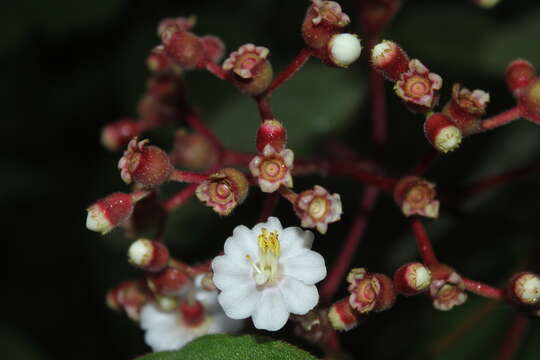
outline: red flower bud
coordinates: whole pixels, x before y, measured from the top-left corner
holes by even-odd
[[[200,38],[203,46],[206,58],[211,61],[215,63],[219,62],[223,58],[224,54],[225,46],[221,40],[217,36],[207,35]]]
[[[109,291],[106,296],[107,305],[114,310],[124,310],[130,319],[138,322],[140,312],[143,306],[150,301],[151,296],[143,282],[139,281],[126,281],[121,283],[115,288]]]
[[[349,298],[349,303],[353,309],[361,313],[366,313],[372,311],[383,311],[388,309],[395,303],[395,292],[392,280],[387,276],[383,274],[373,274],[369,273],[363,268],[355,268],[350,271],[346,279],[350,284],[348,289],[351,294]]]
[[[373,67],[383,75],[387,79],[394,82],[399,80],[400,76],[409,69],[409,58],[402,48],[392,41],[384,40],[382,42],[374,46],[372,50],[371,59]]]
[[[432,279],[431,271],[421,263],[414,262],[403,265],[396,271],[393,278],[395,287],[398,292],[406,296],[416,295],[427,290],[430,286]]]
[[[424,124],[424,130],[426,137],[433,147],[439,151],[445,153],[452,151],[458,148],[462,139],[462,132],[448,116],[442,113],[435,113],[428,116]]]
[[[529,307],[533,306],[540,305],[540,277],[536,274],[529,272],[520,272],[512,277],[507,286],[507,295],[509,299],[518,305]]]
[[[205,59],[205,52],[203,44],[199,37],[190,32],[181,30],[173,26],[169,26],[162,32],[161,36],[163,44],[167,53],[178,65],[184,69],[192,69],[198,66]]]
[[[162,271],[158,273],[150,275],[146,278],[148,286],[154,293],[162,295],[177,295],[191,288],[192,280],[190,276],[184,271],[175,267],[168,266]]]
[[[184,130],[176,130],[175,137],[174,147],[171,153],[170,158],[174,165],[180,167],[198,171],[203,171],[213,167],[216,164],[218,156],[214,148],[205,137],[198,133],[189,133]]]
[[[516,59],[510,63],[507,67],[505,76],[507,85],[510,90],[515,96],[519,97],[523,92],[534,80],[536,76],[536,71],[533,65],[529,62],[523,59]]]
[[[394,199],[402,211],[405,216],[410,216],[415,214],[427,217],[434,218],[438,217],[439,207],[439,202],[436,198],[435,184],[427,181],[419,177],[413,176],[408,176],[401,179],[396,186],[394,192]]]
[[[430,295],[433,300],[433,305],[436,309],[444,311],[449,310],[456,306],[463,304],[467,298],[467,294],[464,292],[465,286],[460,276],[455,271],[455,270],[447,265],[441,264],[430,265],[429,268],[432,274],[432,281],[430,287]]]
[[[395,84],[394,89],[397,95],[404,101],[411,111],[418,112],[425,112],[430,110],[437,105],[439,97],[439,91],[442,86],[442,78],[438,75],[429,71],[419,60],[414,59],[409,62],[409,70],[401,74],[400,78]]]
[[[169,70],[173,66],[173,62],[169,55],[167,54],[163,45],[159,45],[154,48],[151,52],[147,58],[146,62],[148,67],[150,71],[155,72],[163,72]]]
[[[229,215],[235,207],[241,204],[247,196],[249,188],[249,184],[244,174],[233,168],[225,168],[210,176],[209,179],[201,183],[196,190],[196,195],[200,201],[204,202],[207,206],[212,207],[214,211],[221,215]]]
[[[242,92],[254,96],[258,95],[265,91],[271,84],[273,77],[273,72],[271,64],[267,59],[269,52],[267,48],[250,44],[244,44],[236,51],[231,53],[229,57],[224,62],[222,66],[223,70],[229,72],[234,83]]]
[[[182,302],[179,307],[179,310],[182,316],[183,322],[186,325],[190,327],[196,327],[200,325],[204,321],[205,317],[205,310],[201,302],[194,300],[196,301],[190,302]]]
[[[347,26],[350,22],[349,16],[342,11],[341,7],[337,2],[331,1],[313,0],[311,6],[309,7],[302,26],[302,35],[306,44],[312,48],[317,49],[325,48],[331,37],[340,32],[343,27]]]
[[[349,298],[345,298],[331,305],[328,314],[328,318],[333,328],[340,331],[347,331],[352,329],[358,325],[358,320],[359,316],[351,306],[349,302]]]
[[[256,146],[258,151],[262,153],[265,147],[269,144],[277,151],[281,151],[285,147],[287,139],[287,134],[285,128],[280,121],[273,119],[265,120],[259,127],[257,131],[256,140]]]
[[[481,117],[485,114],[486,106],[490,99],[489,93],[478,89],[471,92],[471,91],[465,88],[461,88],[461,84],[454,84],[452,94],[452,98],[445,106],[443,110],[444,114],[448,115],[465,136],[473,134],[479,131]]]
[[[145,239],[139,239],[132,243],[128,251],[129,262],[133,265],[143,270],[151,272],[157,272],[162,270],[166,267],[169,260],[169,250],[165,245],[156,241]]]
[[[540,124],[540,77],[534,79],[531,83],[523,92],[520,98],[520,105],[524,113],[524,116],[533,121]]]
[[[99,200],[87,209],[88,213],[86,223],[86,227],[90,230],[105,234],[109,232],[114,228],[127,219],[132,213],[134,207],[134,203],[131,195],[118,192]]]
[[[140,132],[140,126],[134,119],[126,118],[106,125],[102,130],[101,138],[101,142],[105,148],[111,151],[116,151],[121,149],[125,147],[133,137],[137,136]]]

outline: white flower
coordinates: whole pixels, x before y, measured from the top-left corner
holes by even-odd
[[[207,291],[201,288],[201,282],[203,275],[199,275],[195,280],[196,289],[195,292],[195,298],[203,307],[204,312],[201,321],[194,323],[187,321],[182,312],[181,307],[171,312],[166,312],[159,309],[155,304],[149,303],[142,308],[140,315],[140,327],[146,331],[145,336],[145,342],[155,351],[177,350],[196,338],[207,334],[226,333],[230,333],[240,331],[243,325],[243,321],[234,320],[226,316],[222,309],[217,302],[217,291]]]
[[[289,317],[290,313],[304,315],[317,305],[319,297],[315,284],[326,277],[325,261],[321,255],[311,250],[313,234],[298,227],[291,227],[283,229],[278,218],[270,217],[267,222],[258,224],[251,230],[242,225],[235,228],[232,236],[225,241],[224,255],[216,257],[212,264],[214,275],[213,280],[216,287],[221,291],[218,300],[226,314],[233,319],[243,319],[252,316],[255,328],[273,331],[283,328]]]

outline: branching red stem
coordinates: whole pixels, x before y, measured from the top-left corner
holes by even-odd
[[[424,226],[420,219],[417,217],[411,217],[411,224],[412,230],[416,239],[417,244],[419,251],[424,263],[429,266],[430,265],[438,264],[439,263],[434,252],[431,242]]]
[[[481,131],[488,131],[506,124],[510,122],[519,119],[522,115],[522,110],[517,106],[497,115],[491,117],[484,120],[481,124]]]
[[[496,300],[503,300],[503,292],[501,289],[493,287],[488,285],[462,276],[463,281],[467,290],[476,294],[483,297]]]
[[[208,179],[208,175],[195,173],[186,171],[178,170],[174,170],[171,175],[169,179],[169,180],[174,181],[188,183],[200,183]]]
[[[312,50],[308,48],[303,48],[289,65],[275,78],[269,87],[264,94],[264,97],[268,97],[278,88],[290,79],[296,72],[302,68],[312,55]]]

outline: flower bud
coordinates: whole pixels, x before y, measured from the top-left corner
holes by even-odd
[[[336,34],[331,37],[328,43],[328,58],[331,64],[340,67],[346,68],[356,61],[360,56],[362,48],[358,35],[346,33],[339,33],[341,34]]]
[[[424,124],[424,130],[426,137],[433,147],[439,151],[445,153],[452,151],[458,148],[462,140],[462,133],[461,131],[448,116],[442,113],[435,113],[428,116]]]
[[[121,149],[125,147],[133,137],[137,136],[140,132],[140,125],[133,119],[129,118],[125,118],[118,121],[108,124],[102,129],[101,138],[101,142],[104,147],[111,151],[116,151]]]
[[[467,298],[467,294],[464,292],[465,286],[460,276],[455,271],[455,270],[447,265],[441,264],[435,264],[428,267],[432,274],[432,281],[430,287],[430,295],[433,300],[433,305],[436,309],[444,311],[450,310],[455,306],[463,304]]]
[[[282,151],[286,144],[287,138],[287,133],[285,128],[280,121],[273,119],[268,120],[264,120],[257,130],[256,141],[256,146],[258,151],[262,153],[264,149],[268,144],[272,146],[277,152]]]
[[[181,30],[173,26],[169,26],[162,32],[161,36],[163,44],[167,53],[178,65],[184,69],[193,69],[203,62],[205,54],[204,46],[199,37],[190,32]]]
[[[417,262],[413,262],[402,265],[395,273],[393,279],[394,281],[394,285],[397,292],[407,296],[415,295],[425,291],[429,288],[432,280],[431,271],[421,263]]]
[[[534,80],[536,76],[536,71],[533,65],[529,62],[523,59],[516,59],[507,66],[505,75],[506,81],[508,87],[515,96],[519,97],[523,92]]]
[[[348,290],[351,294],[349,298],[349,303],[353,309],[361,313],[366,313],[372,311],[383,311],[389,309],[395,303],[395,292],[392,280],[388,276],[381,274],[373,274],[369,273],[363,268],[355,268],[350,271],[347,277],[349,284]]]
[[[293,187],[291,171],[293,167],[294,153],[289,149],[284,149],[278,152],[269,143],[265,147],[262,155],[258,155],[253,158],[249,164],[249,168],[252,174],[257,180],[262,191],[269,193],[276,191],[282,185],[289,187]]]
[[[166,18],[160,21],[158,26],[157,33],[159,37],[163,37],[163,36],[167,30],[170,34],[174,31],[189,31],[195,26],[196,22],[196,16],[191,16],[188,18],[184,17],[170,18]]]
[[[439,202],[436,198],[435,184],[427,181],[419,177],[413,176],[408,176],[401,179],[395,187],[394,194],[394,199],[399,206],[400,206],[403,213],[407,217],[415,214],[427,217],[434,218],[438,217],[439,207]]]
[[[160,309],[161,310],[167,312],[171,312],[177,309],[178,309],[178,302],[176,297],[172,296],[168,296],[156,295],[155,298],[156,304]]]
[[[347,331],[352,329],[358,325],[358,315],[351,306],[349,302],[349,298],[345,298],[331,305],[328,314],[328,318],[333,328],[340,331]]]
[[[146,239],[139,239],[133,242],[128,251],[129,262],[140,269],[152,272],[157,272],[163,270],[167,265],[169,258],[169,251],[166,246],[159,242]]]
[[[114,228],[127,219],[132,213],[134,205],[131,195],[118,192],[99,200],[87,209],[88,215],[87,214],[86,226],[89,230],[105,234],[109,232]]]
[[[190,276],[184,270],[169,266],[165,268],[165,269],[158,273],[149,275],[146,279],[148,286],[152,292],[162,295],[179,295],[191,288],[192,281]]]
[[[402,73],[399,79],[395,84],[394,89],[397,95],[404,101],[411,111],[418,112],[425,112],[430,110],[437,105],[439,97],[439,91],[442,86],[442,78],[438,75],[429,71],[419,60],[414,59],[409,62],[409,70]]]
[[[507,286],[507,292],[508,298],[518,305],[527,306],[534,306],[540,304],[540,277],[534,273],[528,272],[520,272],[512,277]]]
[[[302,227],[315,228],[322,234],[326,233],[328,224],[339,221],[342,213],[342,207],[339,194],[331,194],[321,186],[315,185],[313,189],[307,190],[299,194],[294,205],[295,212],[300,219]]]
[[[196,301],[190,302],[184,302],[180,303],[179,310],[182,315],[183,324],[191,327],[195,327],[200,325],[204,321],[205,317],[205,310],[201,302],[194,300]]]
[[[409,70],[409,58],[402,48],[392,41],[384,40],[382,42],[374,46],[372,50],[371,60],[373,67],[387,79],[394,82],[400,79],[400,75]]]
[[[166,52],[163,45],[159,45],[154,48],[149,55],[146,60],[147,65],[150,71],[155,72],[163,72],[172,68],[173,62],[172,60]]]
[[[205,57],[212,62],[217,63],[222,59],[224,55],[225,45],[217,36],[207,35],[200,38],[204,49]]]
[[[198,133],[189,133],[184,130],[177,130],[175,134],[175,140],[173,149],[170,156],[171,162],[176,166],[197,171],[202,171],[210,169],[217,163],[218,155],[212,145],[207,139],[207,138]]]
[[[260,94],[266,90],[271,84],[273,77],[273,72],[271,64],[267,59],[269,52],[267,48],[250,44],[244,44],[236,51],[231,53],[229,57],[223,63],[222,68],[231,74],[231,78],[236,86],[243,92],[249,95],[255,96]]]
[[[147,187],[154,187],[160,185],[168,180],[173,168],[168,156],[163,150],[155,146],[147,146],[148,140],[139,141],[135,138],[130,141],[123,156],[118,163],[118,167],[121,171],[121,176],[125,183],[129,184],[133,181]]]
[[[249,188],[249,184],[244,174],[233,168],[225,168],[212,175],[198,186],[196,190],[196,195],[200,201],[204,202],[207,206],[211,207],[216,212],[221,215],[229,215],[235,207],[241,204],[247,196]]]
[[[538,118],[540,115],[540,77],[534,79],[528,87],[524,90],[522,95],[520,98],[520,104],[525,113],[527,117],[536,122],[540,121],[534,118]]]
[[[452,99],[444,106],[443,113],[450,117],[455,124],[460,129],[464,136],[468,136],[477,132],[480,130],[480,123],[481,117],[485,114],[486,106],[490,99],[489,93],[478,89],[471,91],[465,88],[461,88],[461,84],[454,84],[452,95]]]
[[[350,22],[349,16],[342,11],[341,7],[337,2],[331,1],[313,0],[311,5],[308,9],[302,27],[302,35],[306,44],[314,49],[321,49],[325,47],[332,36],[340,32],[343,27],[347,26]]]
[[[140,312],[143,306],[150,301],[150,295],[147,288],[145,286],[141,281],[126,281],[121,283],[116,287],[108,292],[106,296],[107,305],[114,310],[124,310],[130,319],[138,322]]]

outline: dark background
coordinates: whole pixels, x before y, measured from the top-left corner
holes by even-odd
[[[157,44],[156,27],[161,18],[197,14],[196,33],[220,35],[230,51],[247,42],[268,46],[276,72],[284,66],[302,45],[299,29],[308,1],[155,1],[95,0],[90,2],[26,0],[0,6],[0,105],[3,164],[0,208],[6,233],[2,239],[4,302],[0,326],[0,357],[7,359],[130,359],[149,350],[135,324],[105,308],[104,294],[119,281],[139,275],[126,262],[125,253],[130,241],[119,231],[104,237],[85,229],[86,206],[112,191],[126,191],[115,168],[120,154],[110,154],[99,145],[100,127],[122,116],[134,115],[136,102],[143,93],[148,72],[143,62],[150,48]],[[406,4],[385,36],[394,40],[444,78],[443,103],[448,97],[452,82],[459,81],[471,88],[481,88],[491,92],[490,115],[510,107],[514,103],[504,85],[503,71],[508,61],[521,56],[540,66],[540,4],[534,0],[504,0],[495,11],[483,11],[465,1],[410,1]],[[529,257],[537,265],[539,176],[533,175],[470,200],[460,209],[443,208],[439,221],[426,221],[438,256],[464,274],[492,284],[500,284]],[[513,313],[505,306],[498,306],[449,347],[433,347],[443,338],[486,307],[487,302],[472,295],[466,304],[447,313],[435,311],[424,297],[401,299],[391,311],[371,316],[364,324],[344,336],[345,344],[357,358],[492,359]],[[328,68],[314,60],[275,96],[275,113],[289,127],[290,147],[299,155],[323,153],[323,145],[330,136],[369,154],[369,108],[366,101],[366,64],[360,61],[349,71]],[[540,127],[521,120],[506,127],[466,140],[460,149],[439,161],[427,175],[443,190],[540,159]],[[232,216],[223,220],[195,201],[178,211],[168,225],[167,240],[175,256],[188,261],[202,260],[218,252],[225,238],[237,224],[254,225],[262,196],[254,190],[248,201]],[[253,136],[258,120],[254,105],[230,86],[201,71],[186,74],[193,101],[201,108],[205,118],[227,144],[246,150],[253,149]],[[418,258],[407,224],[388,197],[381,198],[354,264],[390,275],[400,264]],[[391,133],[388,154],[390,173],[397,176],[414,164],[429,148],[422,131],[420,118],[407,112],[391,93],[391,86],[387,84]],[[341,223],[332,225],[326,236],[318,236],[315,247],[331,263],[349,225],[361,187],[347,179],[330,180],[316,177],[296,180],[295,188],[304,189],[318,183],[342,195],[345,215]],[[540,325],[533,321],[519,359],[537,359],[540,352]],[[276,211],[289,224],[298,224],[289,206],[282,202]],[[169,133],[155,133],[154,142],[167,146]],[[344,10],[353,15],[352,1],[343,1]],[[289,327],[278,336],[288,335]]]

